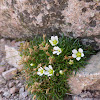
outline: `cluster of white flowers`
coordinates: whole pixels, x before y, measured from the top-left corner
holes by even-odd
[[[53,49],[53,54],[57,54],[58,55],[62,52],[61,48],[60,48],[57,46],[56,45],[60,42],[58,40],[58,36],[51,36],[51,40],[48,41],[50,42],[52,46],[55,46]]]
[[[53,50],[53,54],[55,54],[60,55],[58,54],[62,53],[61,47],[60,49],[58,46],[55,46],[59,43],[58,38],[58,36],[51,36],[51,40],[49,40],[50,43],[53,47],[54,45]],[[39,68],[37,74],[40,76],[44,75],[51,76],[53,75],[55,71],[53,69],[51,65],[49,65],[49,66],[44,68],[44,69],[41,67]],[[83,49],[79,48],[78,51],[75,49],[72,50],[72,54],[73,52],[72,56],[74,59],[75,57],[78,62],[81,58],[82,57],[84,57]],[[70,59],[68,63],[71,65],[74,63],[73,60]],[[64,74],[63,70],[60,70],[59,72],[62,76]],[[31,64],[29,65],[34,66],[34,64]]]
[[[51,65],[49,65],[49,66],[44,68],[44,69],[41,67],[39,68],[37,74],[40,76],[44,75],[43,74],[48,76],[52,76],[54,73],[54,71]]]

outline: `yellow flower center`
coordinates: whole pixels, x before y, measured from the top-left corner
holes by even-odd
[[[49,74],[53,74],[53,70],[51,68],[49,71]]]
[[[77,57],[81,57],[81,53],[79,52],[76,53]]]
[[[53,42],[53,44],[57,44],[57,40],[51,41]]]
[[[59,52],[60,52],[59,48],[58,51]]]
[[[42,70],[41,68],[40,73],[43,74],[43,69]]]

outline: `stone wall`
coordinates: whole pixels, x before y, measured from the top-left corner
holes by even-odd
[[[91,38],[94,42],[96,44],[95,42],[100,43],[100,4],[99,0],[0,0],[0,34],[2,37],[9,38],[25,38],[32,37],[37,34],[41,34],[45,33],[49,35],[51,35],[55,33],[60,34],[64,33],[66,36],[75,37],[83,37],[83,38],[87,37]]]

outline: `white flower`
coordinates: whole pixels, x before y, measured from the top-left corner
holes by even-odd
[[[72,50],[72,54],[73,52],[72,57],[75,58],[77,58],[75,59],[79,61],[81,58],[82,57],[84,57],[83,49],[79,48],[78,51],[76,49]]]
[[[61,69],[59,72],[62,76],[64,73]]]
[[[44,74],[48,76],[52,76],[54,73],[54,71],[51,65],[47,66],[49,67],[45,67],[45,71],[46,70]]]
[[[71,65],[74,63],[73,60],[70,60],[68,63]]]
[[[35,66],[35,64],[31,63],[30,66]]]
[[[51,36],[51,40],[48,41],[50,42],[52,46],[54,46],[58,44],[58,36]]]
[[[37,74],[40,76],[42,76],[44,73],[45,72],[43,68],[41,66],[38,70]]]
[[[61,48],[60,48],[57,46],[53,48],[53,54],[57,54],[58,55],[62,52]]]

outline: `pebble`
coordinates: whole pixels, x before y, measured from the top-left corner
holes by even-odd
[[[10,88],[10,93],[13,94],[19,92],[19,88],[15,87],[11,87],[13,88]]]
[[[7,99],[8,98],[12,95],[8,92],[4,92],[3,97],[4,95]]]
[[[3,84],[7,83],[6,82],[6,81],[0,74],[0,85]]]
[[[23,93],[25,89],[23,86],[21,89],[20,87],[19,93]]]
[[[82,97],[83,98],[87,96],[87,93],[83,93],[79,95]]]
[[[20,100],[22,98],[24,98],[28,96],[28,93],[26,92],[22,92],[19,96]]]
[[[21,87],[23,85],[20,83],[19,82],[18,87]]]
[[[3,59],[0,63],[0,67],[5,65],[6,63]]]
[[[9,85],[10,88],[14,86],[15,83],[14,82],[10,82]]]
[[[0,74],[2,74],[2,73],[5,69],[5,67],[0,67]]]
[[[0,100],[3,100],[1,94],[0,96]]]
[[[16,74],[17,73],[17,69],[15,68],[11,68],[11,69],[2,73],[2,77],[3,75],[4,79],[9,80],[13,78]]]
[[[18,82],[20,82],[21,81],[17,80],[16,79],[16,84],[19,84],[17,83],[22,84]]]

